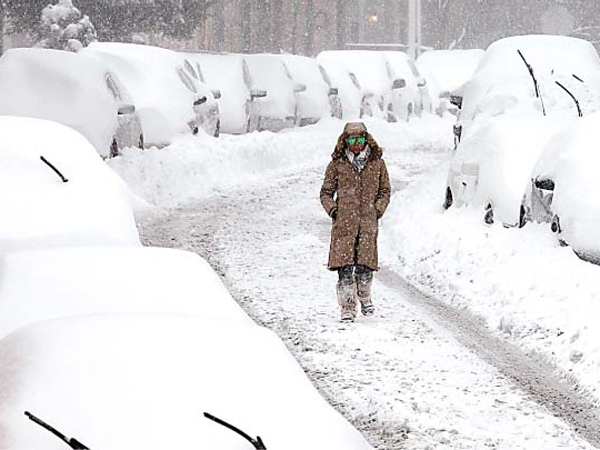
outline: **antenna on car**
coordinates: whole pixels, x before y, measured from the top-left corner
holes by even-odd
[[[534,71],[532,67],[528,62],[524,56],[520,49],[517,50],[517,51],[527,68],[531,77],[532,77],[534,85],[536,96],[536,97],[540,99],[543,115],[546,116],[546,112],[544,104],[543,99],[540,93],[539,86],[538,82],[535,76]]]
[[[577,108],[578,114],[579,117],[583,117],[583,115],[579,102],[575,96],[562,84],[559,81],[555,81],[555,83],[567,93],[573,100]]]
[[[247,434],[242,431],[236,427],[204,411],[204,417],[213,421],[232,431],[233,431],[241,436],[252,444],[256,450],[267,450],[267,449],[259,435],[256,439],[252,438]]]
[[[63,434],[50,425],[45,422],[29,412],[25,410],[24,414],[31,420],[56,436],[68,445],[74,450],[90,450],[89,448],[74,438],[68,438]]]

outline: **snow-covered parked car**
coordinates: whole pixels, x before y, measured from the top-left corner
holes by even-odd
[[[303,126],[316,123],[323,118],[334,117],[341,118],[341,107],[338,87],[333,85],[331,79],[322,65],[312,58],[296,55],[286,54],[278,55],[288,67],[294,80],[306,86],[306,90],[298,95],[298,125]]]
[[[219,111],[217,102],[211,90],[192,75],[189,69],[190,65],[181,54],[170,50],[144,45],[102,42],[91,44],[78,53],[95,55],[108,63],[119,76],[133,97],[141,120],[146,147],[168,145],[177,134],[197,133],[201,127],[209,136],[218,135],[219,125]]]
[[[340,450],[368,450],[372,448],[361,434],[323,399],[292,355],[274,333],[256,325],[177,314],[135,314],[123,314],[78,316],[36,323],[20,329],[0,341],[0,426],[3,449],[20,450],[32,449],[65,450],[65,442],[28,418],[41,420],[66,436],[73,437],[87,448],[108,450],[131,449],[160,450],[175,448],[230,450],[259,448],[296,450],[317,449]],[[264,447],[254,446],[237,433],[208,418],[222,419],[257,441],[259,436]]]
[[[257,109],[257,124],[251,124],[250,129],[277,131],[294,126],[298,120],[298,96],[306,90],[306,86],[294,80],[287,66],[276,54],[249,54],[244,56],[250,70],[254,90],[268,92],[265,97],[257,98],[255,102]]]
[[[336,50],[321,52],[317,58],[320,63],[324,62],[333,65],[337,65],[356,75],[362,87],[373,93],[373,97],[368,99],[373,117],[385,118],[391,122],[405,120],[409,110],[414,110],[414,105],[409,106],[409,103],[403,104],[399,101],[398,91],[406,87],[406,80],[394,77],[394,70],[385,52],[361,50]],[[398,101],[394,102],[395,95]]]
[[[46,49],[25,48],[8,50],[0,59],[0,114],[45,119],[61,123],[81,132],[94,146],[100,155],[106,157],[115,155],[119,148],[138,146],[143,139],[141,124],[131,96],[115,72],[109,65],[86,56],[70,52]]]
[[[354,73],[339,65],[322,61],[323,58],[316,57],[319,64],[323,67],[332,81],[332,85],[337,86],[338,90],[338,96],[341,104],[342,118],[346,120],[358,119],[364,116],[372,116],[371,106],[368,100],[374,96],[373,92],[367,90],[362,87],[358,79]]]
[[[105,164],[92,145],[77,131],[56,122],[30,118],[2,116],[0,120],[0,208],[2,215],[0,222],[0,254],[8,251],[63,246],[128,245],[139,245],[139,237],[133,214],[132,195],[123,181]]]
[[[12,252],[0,255],[2,274],[0,278],[0,339],[23,326],[40,321],[76,315],[141,312],[150,313],[177,313],[199,315],[207,318],[224,319],[249,324],[253,323],[233,299],[209,264],[196,254],[165,248],[112,246],[108,247],[58,248]]]
[[[482,218],[489,224],[495,221],[508,226],[516,226],[519,222],[519,214],[522,196],[526,188],[531,171],[544,147],[564,122],[562,117],[527,116],[507,114],[481,127],[463,139],[451,161],[445,195],[445,207],[455,206],[460,207],[467,205],[480,210]]]
[[[408,54],[400,51],[386,51],[385,54],[389,61],[394,72],[394,78],[400,78],[405,80],[405,87],[394,91],[393,101],[395,104],[394,111],[406,111],[405,115],[400,114],[402,120],[409,120],[412,115],[420,116],[424,112],[432,113],[432,102],[430,98],[429,86],[425,77],[421,74],[414,61]]]
[[[458,116],[458,106],[450,102],[453,97],[462,98],[464,86],[473,75],[486,52],[481,49],[468,49],[466,50],[433,50],[427,51],[420,55],[416,63],[422,74],[426,77],[434,106],[437,102],[437,111],[441,116],[446,110]],[[431,85],[435,86],[436,95],[432,92]]]
[[[529,35],[505,38],[495,42],[489,46],[474,75],[464,87],[461,109],[458,122],[457,134],[462,137],[476,128],[478,124],[484,124],[510,111],[531,115],[552,115],[566,112],[572,116],[578,116],[576,101],[585,114],[600,109],[600,58],[591,43],[580,39],[562,36],[542,35]]]
[[[579,119],[556,134],[546,147],[532,170],[521,208],[520,225],[524,226],[527,221],[547,222],[561,244],[570,245],[578,256],[586,260],[600,264],[600,236],[598,232],[600,225],[600,185],[598,181],[598,167],[600,167],[600,154],[597,147],[600,140],[600,112]]]
[[[267,97],[268,91],[253,88],[252,75],[243,55],[221,53],[185,53],[185,58],[194,64],[204,83],[212,89],[217,89],[221,92],[218,100],[220,112],[220,123],[221,131],[231,134],[239,134],[256,131],[250,127],[258,124],[259,109],[256,104],[257,99]]]

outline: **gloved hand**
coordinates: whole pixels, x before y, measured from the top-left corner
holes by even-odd
[[[336,220],[338,212],[338,208],[336,207],[335,207],[331,210],[330,215],[330,217],[334,220]]]

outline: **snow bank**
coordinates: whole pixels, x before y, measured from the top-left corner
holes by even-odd
[[[91,145],[82,135],[63,125],[43,120],[5,116],[0,118],[0,207],[2,214],[0,225],[0,253],[12,250],[64,246],[139,245],[139,238],[132,211],[131,195],[126,185],[103,161]],[[52,169],[40,160],[40,155],[44,157],[60,171],[68,180],[65,184]]]
[[[185,138],[162,150],[148,150],[126,149],[121,156],[107,162],[128,184],[133,192],[156,206],[171,207],[196,199],[203,198],[232,188],[270,182],[275,178],[300,171],[323,170],[329,161],[338,137],[346,123],[335,119],[324,119],[319,124],[277,133],[265,132],[256,132],[238,136],[223,135],[219,139],[203,136]],[[378,119],[370,119],[365,121],[378,142],[387,149],[386,158],[394,158],[396,149],[409,149],[450,148],[452,140],[451,123],[430,115],[426,118],[416,119],[409,124],[391,124]],[[407,155],[398,153],[397,157],[404,159]]]
[[[596,398],[600,398],[600,382],[597,376],[597,369],[600,364],[600,330],[596,325],[596,319],[600,313],[600,287],[597,282],[598,267],[582,261],[568,248],[560,247],[547,224],[529,224],[523,229],[506,229],[499,224],[489,227],[484,226],[479,212],[469,208],[453,208],[443,211],[443,194],[448,166],[444,164],[430,174],[393,197],[388,213],[384,219],[380,242],[382,251],[382,260],[392,261],[393,268],[427,291],[460,308],[465,307],[485,318],[490,328],[504,335],[526,350],[534,350],[540,352],[567,372],[573,374]]]
[[[25,328],[3,339],[0,344],[0,448],[15,450],[31,448],[62,450],[65,444],[27,419],[22,413],[27,409],[91,448],[120,450],[136,448],[155,449],[186,448],[235,450],[251,446],[238,435],[203,417],[205,411],[231,422],[253,437],[260,436],[269,449],[303,450],[307,449],[366,450],[371,448],[362,436],[329,405],[313,387],[301,368],[276,336],[263,328],[173,315],[141,315],[137,314],[81,317],[40,323]]]
[[[94,146],[101,155],[107,156],[111,142],[118,129],[118,103],[108,90],[106,81],[107,67],[99,62],[74,53],[56,50],[42,49],[10,49],[0,57],[0,114],[7,115],[39,118],[55,121],[71,127],[83,134]]]
[[[101,248],[58,249],[16,252],[10,253],[0,258],[2,273],[0,280],[0,338],[25,325],[48,319],[96,313],[123,312],[168,312],[193,314],[252,323],[230,295],[218,276],[204,260],[195,254],[176,250],[156,248],[114,248]]]
[[[600,155],[597,144],[600,140],[600,112],[574,121],[573,126],[567,127],[550,142],[532,172],[532,178],[540,177],[553,180],[555,184],[552,205],[552,211],[560,217],[561,237],[575,249],[600,256],[600,237],[598,233],[600,213],[600,183],[598,179],[598,169],[600,165]]]

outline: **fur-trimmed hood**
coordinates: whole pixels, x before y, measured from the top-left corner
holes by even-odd
[[[345,156],[345,149],[347,148],[346,139],[351,136],[365,136],[367,145],[370,149],[370,159],[380,159],[382,156],[383,150],[377,143],[370,133],[367,130],[366,126],[361,122],[351,122],[346,124],[343,132],[339,137],[333,153],[332,154],[332,159],[335,160],[339,159]]]

